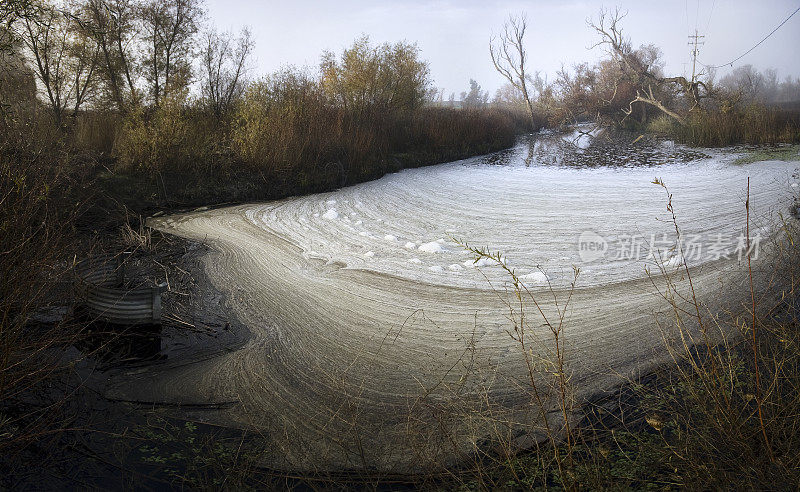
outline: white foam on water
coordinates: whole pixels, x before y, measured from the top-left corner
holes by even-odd
[[[421,251],[429,253],[441,253],[447,250],[437,241],[425,243],[420,245],[418,249]]]
[[[371,250],[377,254],[367,267],[377,272],[440,284],[485,288],[488,280],[503,282],[507,275],[495,261],[485,258],[474,262],[468,251],[446,239],[458,231],[458,239],[509,259],[506,263],[522,273],[536,272],[538,265],[550,272],[581,266],[578,286],[612,283],[643,276],[648,253],[647,247],[632,250],[638,257],[622,254],[622,243],[633,236],[646,241],[653,235],[675,241],[675,234],[665,207],[666,196],[662,188],[651,183],[656,174],[669,186],[684,235],[737,237],[745,218],[744,201],[747,177],[751,176],[751,198],[760,208],[751,211],[751,227],[758,229],[758,215],[775,209],[790,195],[797,178],[789,178],[798,164],[775,161],[731,166],[730,153],[708,151],[709,158],[683,162],[668,162],[655,168],[646,166],[623,168],[601,167],[575,168],[564,165],[538,164],[524,166],[527,147],[517,147],[508,165],[482,165],[480,157],[432,167],[411,169],[336,191],[322,202],[336,199],[336,208],[328,207],[321,218],[314,217],[321,200],[313,195],[246,207],[242,212],[256,225],[300,246],[311,244],[320,254],[346,262]],[[586,230],[604,239],[612,250],[600,260],[591,264],[580,261],[578,238]],[[449,280],[427,274],[429,265],[459,263],[467,270]],[[552,282],[568,287],[572,275],[557,275]],[[424,269],[410,268],[409,259],[417,255],[425,265]],[[456,254],[454,261],[436,261],[436,256]],[[358,215],[359,221],[344,222],[340,217]]]
[[[519,276],[519,279],[525,283],[530,282],[535,284],[546,283],[550,280],[548,276],[543,272],[538,271]]]

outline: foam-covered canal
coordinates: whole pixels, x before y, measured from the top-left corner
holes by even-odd
[[[778,212],[787,215],[797,188],[797,164],[774,161],[736,166],[733,151],[689,150],[669,143],[599,144],[576,133],[573,146],[561,135],[540,135],[506,152],[436,166],[404,171],[334,192],[158,219],[151,224],[170,233],[201,240],[213,248],[203,262],[213,284],[226,295],[229,310],[252,332],[249,342],[239,350],[193,364],[170,363],[121,377],[109,394],[117,398],[156,403],[192,405],[222,404],[194,416],[219,424],[258,430],[273,443],[269,466],[306,469],[380,468],[401,471],[436,462],[444,464],[474,449],[475,444],[506,433],[523,446],[539,422],[519,345],[509,336],[508,274],[490,260],[476,263],[453,239],[499,251],[552,317],[555,297],[563,307],[576,265],[580,271],[564,324],[569,367],[579,399],[617,384],[619,377],[645,368],[664,355],[662,334],[654,322],[659,311],[669,311],[644,271],[648,263],[655,274],[657,257],[681,287],[681,264],[664,189],[651,183],[658,176],[668,185],[684,239],[684,251],[700,301],[712,310],[738,302],[744,266],[738,261],[745,222],[745,189],[750,176],[753,234],[767,244]],[[546,329],[531,307],[527,315],[529,336],[547,341]],[[532,340],[533,355],[547,357],[547,346]],[[768,271],[764,254],[755,264]]]

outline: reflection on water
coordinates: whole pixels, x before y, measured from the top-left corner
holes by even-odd
[[[612,134],[600,129],[588,127],[582,127],[568,132],[545,131],[521,137],[521,143],[526,150],[525,159],[519,160],[513,150],[500,152],[483,157],[477,163],[485,165],[513,165],[523,163],[527,166],[536,165],[558,165],[582,168],[595,167],[626,167],[655,166],[671,163],[682,163],[711,157],[705,153],[676,145],[670,141],[660,141],[651,137],[641,137],[635,134],[625,133]]]
[[[109,323],[96,319],[91,319],[87,313],[80,310],[75,315],[84,321],[85,329],[84,336],[74,345],[85,354],[90,355],[99,363],[100,369],[105,369],[159,359],[162,351],[162,326],[153,324],[125,326]]]

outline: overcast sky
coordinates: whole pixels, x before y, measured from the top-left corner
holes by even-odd
[[[622,1],[613,2],[532,0],[527,2],[517,1],[438,0],[384,1],[287,1],[207,0],[209,18],[220,30],[237,30],[246,25],[251,27],[256,43],[253,66],[255,75],[269,73],[285,65],[316,67],[323,49],[341,51],[363,32],[375,42],[406,40],[419,46],[423,58],[428,60],[435,85],[446,90],[445,96],[466,90],[471,77],[492,93],[504,83],[492,66],[488,53],[488,41],[492,33],[498,31],[509,14],[527,12],[529,24],[526,40],[531,68],[548,74],[551,79],[562,64],[569,66],[578,62],[595,60],[603,54],[599,49],[587,50],[598,39],[586,26],[586,18],[595,17],[602,6],[619,7],[628,12],[622,27],[635,46],[652,42],[663,50],[667,74],[682,74],[692,69],[687,36],[696,28],[705,38],[698,59],[707,64],[721,65],[739,56],[766,35],[800,5],[800,0],[734,0]],[[800,75],[800,16],[799,12],[767,41],[735,65],[751,64],[760,69],[777,68],[780,78]]]

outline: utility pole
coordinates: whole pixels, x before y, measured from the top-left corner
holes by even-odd
[[[694,83],[696,75],[696,64],[697,58],[699,51],[699,46],[705,44],[701,39],[706,37],[702,35],[698,35],[697,29],[695,29],[695,34],[687,36],[690,40],[688,44],[693,47],[691,53],[693,58],[693,62],[692,77],[691,82]]]

